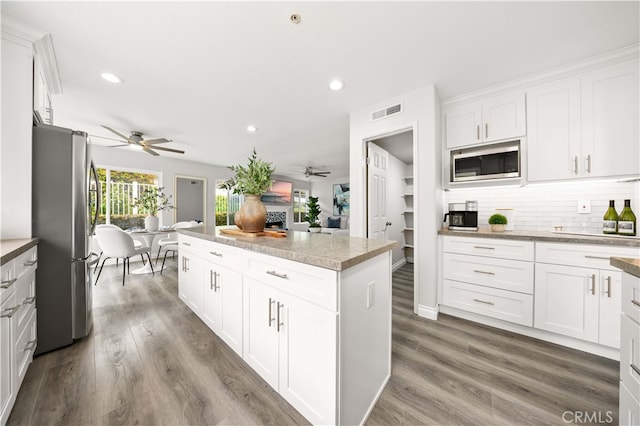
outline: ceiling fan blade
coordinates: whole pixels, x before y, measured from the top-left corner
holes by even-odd
[[[141,141],[146,145],[152,145],[154,144],[167,143],[172,141],[165,138],[160,138],[156,139],[153,139]]]
[[[117,131],[107,126],[102,125],[100,126],[108,130],[117,135],[123,139],[128,142],[129,140],[130,139],[126,136],[125,136]]]
[[[148,147],[144,146],[142,146],[144,151],[150,154],[155,156],[159,156],[159,153],[156,152]]]
[[[153,149],[158,150],[166,151],[171,152],[182,154],[186,153],[185,152],[185,151],[175,149],[167,148],[163,147],[153,146]],[[144,147],[147,149],[148,149],[148,147]]]
[[[123,147],[131,145],[128,143],[125,144],[122,144],[118,145],[106,146],[109,147]]]

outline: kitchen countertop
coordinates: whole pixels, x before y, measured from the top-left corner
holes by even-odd
[[[637,277],[640,277],[640,259],[625,258],[617,257],[610,257],[610,263],[611,265],[620,269],[628,273]]]
[[[182,234],[248,250],[336,271],[342,271],[392,249],[398,242],[388,240],[378,240],[344,236],[336,236],[329,234],[287,231],[287,238],[259,237],[239,237],[224,235],[220,235],[219,228],[184,228],[175,230]]]
[[[607,236],[601,235],[543,231],[519,231],[491,232],[490,228],[486,227],[480,227],[479,231],[455,231],[444,228],[438,231],[438,235],[488,238],[505,239],[512,239],[528,241],[553,242],[580,244],[609,245],[615,246],[636,247],[640,248],[640,238],[636,237]]]
[[[0,265],[3,265],[21,254],[25,252],[38,243],[38,238],[24,238],[22,239],[18,239],[0,240]]]

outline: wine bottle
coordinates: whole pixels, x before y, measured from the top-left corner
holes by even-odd
[[[631,208],[630,204],[630,200],[624,200],[624,207],[619,216],[618,221],[618,234],[622,235],[631,236],[636,236],[636,217]]]
[[[618,229],[618,222],[619,218],[617,213],[615,209],[615,200],[609,200],[609,207],[605,213],[603,219],[603,234],[616,234]]]

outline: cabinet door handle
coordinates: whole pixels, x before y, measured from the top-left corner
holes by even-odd
[[[601,256],[585,255],[584,257],[588,259],[596,259],[603,260],[607,260],[611,259],[609,257]]]
[[[578,173],[578,158],[576,155],[574,158],[574,174],[577,175]]]
[[[492,305],[493,307],[494,303],[493,302],[481,300],[479,299],[473,299],[473,301],[480,303],[486,304],[488,305]]]
[[[637,366],[633,364],[630,364],[630,366],[634,372],[640,376],[640,367]]]
[[[485,123],[485,139],[488,138],[488,123],[489,122]]]
[[[219,257],[223,257],[224,256],[220,253],[216,252],[210,252],[212,251],[208,252],[212,255]]]
[[[36,297],[37,296],[31,296],[33,297],[26,298],[23,303],[24,304],[31,304],[35,303]]]
[[[5,281],[1,281],[0,289],[6,289],[12,286],[17,280],[17,278],[15,278]]]
[[[587,173],[591,173],[591,156],[589,153],[586,158],[586,169]]]
[[[638,301],[634,299],[633,300],[632,298],[631,303],[634,305],[639,308],[640,308],[640,301]]]
[[[183,242],[182,244],[186,246],[189,246],[190,248],[191,244],[187,242]]]
[[[185,258],[186,260],[186,271],[188,272],[190,269],[190,260],[189,258]]]
[[[481,246],[472,246],[477,249],[496,250],[495,249],[495,247]]]
[[[270,327],[272,326],[272,322],[274,319],[272,316],[272,306],[274,302],[276,301],[271,298],[269,298],[268,317],[268,326]]]
[[[218,283],[218,279],[219,273],[215,272],[213,273],[214,277],[214,291],[216,292],[218,291],[220,287]]]
[[[607,276],[606,280],[607,282],[607,288],[606,293],[609,299],[612,295],[611,290],[612,279],[611,276]]]
[[[213,270],[210,270],[210,289],[215,291],[214,284],[214,276],[215,274]]]
[[[593,274],[591,276],[591,291],[592,295],[595,295],[596,289],[596,276],[597,275]]]
[[[475,126],[477,127],[477,131],[476,132],[477,136],[477,140],[480,140],[480,125]]]
[[[495,275],[495,273],[489,271],[475,270],[472,272],[483,274],[491,275]]]
[[[280,332],[280,327],[284,325],[284,323],[280,321],[280,311],[283,306],[284,308],[284,304],[281,304],[279,301],[277,304],[277,324],[276,331],[279,332]]]
[[[33,260],[29,261],[26,261],[22,264],[25,266],[32,266],[36,264],[37,262],[37,260]]]
[[[29,341],[25,346],[24,352],[25,351],[29,351],[35,348],[37,344],[38,339],[36,339]]]
[[[12,308],[4,309],[0,315],[0,318],[10,318],[14,316],[16,312],[20,309],[21,305],[17,305]]]
[[[277,273],[276,271],[266,271],[267,274],[278,277],[278,278],[287,279],[288,279],[288,277],[286,273],[284,274]]]

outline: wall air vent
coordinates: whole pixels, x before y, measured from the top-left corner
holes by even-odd
[[[402,112],[402,105],[403,104],[399,103],[371,113],[371,121],[375,121],[381,119],[386,118],[390,116],[398,114]]]

